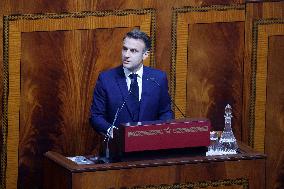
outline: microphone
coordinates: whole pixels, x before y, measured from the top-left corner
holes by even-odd
[[[180,112],[185,119],[187,117],[185,115],[175,103],[169,95],[169,97],[171,102],[178,110]],[[154,77],[151,77],[146,79],[147,80],[149,80],[153,82],[158,86],[161,87],[161,86],[156,80]]]
[[[132,92],[130,89],[127,95],[122,104],[118,107],[116,112],[112,123],[110,127],[108,128],[107,133],[104,139],[104,141],[109,141],[110,138],[113,138],[113,129],[118,129],[115,125],[115,123],[119,115],[119,114],[124,107],[129,98],[130,94],[132,94]]]
[[[107,134],[105,135],[104,142],[106,142],[106,146],[105,153],[106,159],[102,158],[103,161],[105,162],[109,162],[110,155],[109,144],[110,137],[112,140],[113,136],[113,131],[114,129],[118,130],[118,128],[114,125],[119,115],[119,114],[125,105],[128,100],[129,97],[132,92],[130,89],[129,91],[126,98],[124,100],[122,104],[118,107],[113,120],[112,124],[107,130]]]

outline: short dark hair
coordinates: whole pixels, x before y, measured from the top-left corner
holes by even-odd
[[[145,51],[150,50],[151,48],[151,38],[144,32],[138,29],[133,29],[133,30],[127,33],[123,39],[125,39],[127,37],[135,39],[139,39],[143,41],[145,44]]]

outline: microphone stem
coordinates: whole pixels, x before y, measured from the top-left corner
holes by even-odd
[[[117,119],[117,115],[118,115],[120,109],[117,109],[114,119],[112,123],[112,127],[113,127]]]
[[[109,139],[106,144],[106,153],[105,151],[106,155],[106,157],[108,160],[110,156],[109,151]]]
[[[175,103],[172,99],[173,98],[169,97],[171,102],[178,110],[182,115],[185,119],[187,117],[185,115]],[[153,78],[147,78],[147,80],[150,80],[156,84],[160,87],[162,86]]]

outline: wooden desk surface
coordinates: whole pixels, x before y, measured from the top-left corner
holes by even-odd
[[[46,188],[119,188],[124,187],[128,188],[141,186],[141,188],[146,188],[149,186],[157,186],[164,185],[170,188],[178,183],[183,184],[189,183],[197,186],[202,183],[217,186],[219,182],[221,189],[231,185],[246,188],[249,184],[250,188],[264,188],[265,184],[264,174],[265,166],[265,154],[253,152],[251,148],[239,143],[240,153],[235,155],[213,156],[195,156],[193,157],[185,156],[170,158],[151,159],[147,160],[127,161],[115,163],[97,164],[80,165],[55,152],[48,152],[45,154],[46,158],[45,165],[45,177],[44,179]],[[65,181],[65,185],[58,185],[58,183],[63,184]],[[228,182],[225,187],[224,182]]]

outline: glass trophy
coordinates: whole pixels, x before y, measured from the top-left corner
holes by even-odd
[[[218,155],[222,155],[221,146],[219,142],[218,132],[214,131],[211,131],[210,134],[210,144],[208,148],[208,151],[206,152],[206,156]]]
[[[225,116],[224,114],[225,121],[225,125],[224,130],[221,135],[220,139],[219,140],[218,134],[219,133],[215,131],[211,131],[210,134],[210,146],[208,147],[208,151],[206,152],[206,156],[218,155],[235,154],[237,153],[238,146],[232,130],[231,123],[232,117],[232,109],[230,105],[228,103],[227,106],[225,108]]]
[[[233,116],[232,115],[232,109],[230,105],[228,103],[227,106],[225,108],[225,116],[224,114],[225,121],[225,125],[224,130],[221,135],[220,140],[222,154],[237,154],[237,151],[238,147],[236,139],[233,133],[231,125],[231,121]]]

